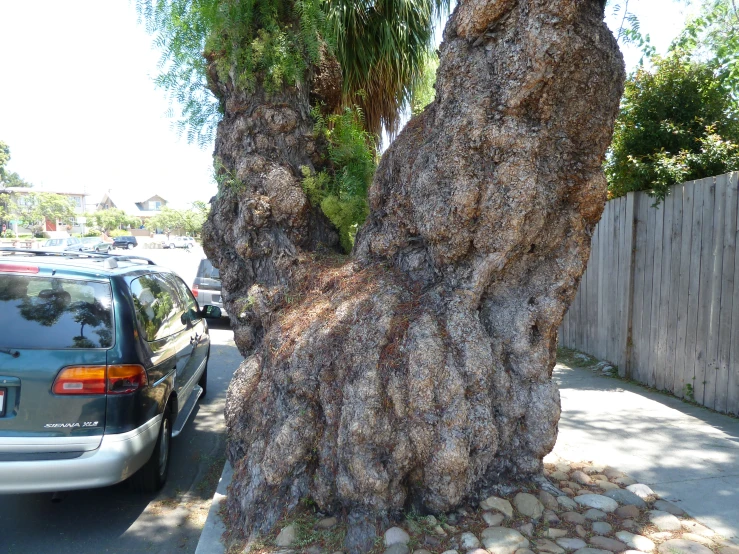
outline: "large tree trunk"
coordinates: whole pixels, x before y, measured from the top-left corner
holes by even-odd
[[[348,510],[351,525],[346,548],[357,552],[372,546],[373,521],[410,505],[436,513],[450,510],[491,483],[534,475],[556,440],[560,396],[550,376],[555,360],[557,327],[574,296],[589,254],[591,233],[604,207],[606,185],[601,168],[621,96],[624,71],[617,45],[604,24],[601,0],[467,0],[459,5],[446,27],[434,103],[420,116],[413,119],[383,157],[370,192],[371,216],[357,238],[355,260],[342,266],[309,253],[327,236],[296,185],[271,185],[272,167],[243,145],[260,140],[232,121],[230,109],[219,131],[219,154],[240,170],[248,192],[222,192],[209,223],[207,252],[218,260],[232,309],[280,297],[261,312],[258,329],[247,319],[236,319],[235,338],[243,352],[251,352],[235,375],[227,396],[228,456],[235,470],[227,511],[245,532],[266,532],[303,497],[310,495],[323,511]],[[257,216],[261,200],[272,207],[265,226]],[[300,159],[307,133],[292,152]]]

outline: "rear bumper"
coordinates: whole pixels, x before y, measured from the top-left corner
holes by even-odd
[[[157,440],[162,416],[158,415],[137,429],[121,434],[104,435],[99,448],[83,453],[78,457],[71,459],[20,461],[0,461],[0,493],[28,493],[49,492],[93,488],[112,485],[128,478],[147,462],[153,451]]]

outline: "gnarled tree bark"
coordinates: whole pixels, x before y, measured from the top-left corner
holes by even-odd
[[[589,255],[591,233],[604,207],[606,185],[601,166],[611,135],[624,79],[623,63],[615,41],[604,24],[601,0],[462,0],[445,27],[434,103],[410,122],[383,157],[370,191],[371,215],[356,239],[354,260],[338,266],[313,256],[318,244],[335,240],[301,193],[296,171],[311,140],[305,100],[293,104],[298,121],[266,105],[247,98],[234,99],[219,130],[217,154],[235,168],[245,187],[221,193],[208,224],[207,251],[220,267],[238,345],[249,356],[235,374],[227,396],[228,456],[235,470],[227,510],[245,532],[264,532],[307,495],[325,511],[348,510],[351,525],[346,547],[355,553],[371,546],[373,521],[410,505],[435,513],[449,511],[488,484],[535,474],[555,442],[560,399],[551,375],[555,359],[557,327],[574,296]],[[271,129],[270,150],[260,148],[260,124]]]

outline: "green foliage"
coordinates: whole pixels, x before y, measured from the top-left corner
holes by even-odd
[[[192,209],[184,210],[178,210],[167,207],[163,207],[160,213],[148,219],[145,224],[146,228],[153,231],[158,230],[162,230],[166,233],[183,233],[192,236],[196,236],[201,234],[203,225],[207,217],[209,209],[205,203],[201,201],[193,202]]]
[[[364,116],[366,129],[379,137],[382,125],[394,134],[400,120],[399,113],[402,108],[411,104],[415,87],[424,83],[424,74],[428,60],[433,57],[432,47],[434,21],[439,22],[450,6],[449,0],[376,0],[370,3],[347,0],[329,0],[325,3],[329,29],[336,47],[335,54],[342,68],[343,76],[344,106],[360,106]]]
[[[16,217],[32,228],[35,232],[39,232],[43,230],[43,220],[56,221],[67,223],[73,220],[75,216],[73,201],[69,197],[59,194],[44,192],[32,192],[18,198],[12,211]]]
[[[615,128],[613,142],[605,167],[611,197],[621,196],[630,191],[646,190],[660,202],[667,195],[671,184],[719,174],[739,168],[739,112],[732,101],[727,84],[713,63],[691,61],[686,53],[676,50],[664,58],[654,57],[654,71],[639,68],[627,81],[620,111]]]
[[[673,48],[685,50],[691,52],[696,59],[709,59],[713,61],[722,79],[731,90],[732,97],[735,102],[739,99],[739,11],[736,0],[703,0],[701,10],[698,15],[688,23],[683,31],[674,43]]]
[[[141,220],[134,216],[130,216],[122,210],[115,208],[100,210],[87,215],[88,219],[92,220],[95,226],[106,233],[114,229],[137,227],[141,225]]]
[[[656,54],[656,50],[651,44],[649,35],[643,35],[641,32],[640,22],[638,18],[634,13],[629,11],[630,0],[609,0],[608,3],[612,13],[612,17],[620,22],[615,34],[617,41],[623,45],[632,45],[638,48],[642,52],[643,56],[639,64],[646,58],[650,58]]]
[[[358,105],[364,109],[366,128],[378,136],[383,123],[392,131],[397,125],[400,108],[410,101],[414,85],[419,81],[433,38],[433,17],[449,8],[450,0],[381,0],[371,3],[347,0],[137,0],[138,11],[162,52],[162,71],[155,82],[183,106],[182,116],[177,125],[189,140],[204,144],[211,140],[223,109],[210,91],[209,74],[221,82],[252,93],[260,85],[269,94],[303,83],[306,67],[318,62],[323,54],[334,55],[343,68],[344,105]]]
[[[325,18],[319,0],[137,0],[137,8],[149,31],[156,35],[155,43],[162,51],[162,73],[155,81],[183,106],[183,116],[178,125],[181,131],[186,132],[189,140],[203,144],[210,141],[221,113],[220,106],[209,90],[207,76],[209,63],[221,82],[228,83],[247,91],[253,91],[259,82],[267,92],[276,92],[287,86],[298,85],[309,62],[318,62]]]
[[[347,252],[351,251],[358,228],[368,215],[367,193],[377,164],[374,137],[364,129],[361,110],[357,108],[351,109],[347,108],[342,113],[324,117],[317,108],[312,111],[316,121],[314,132],[325,138],[328,146],[329,168],[314,174],[306,167],[301,168],[303,175],[303,187],[313,205],[320,205],[323,212],[338,229],[342,247]]]
[[[435,90],[436,74],[439,64],[438,56],[435,52],[427,55],[423,63],[423,69],[412,92],[410,106],[413,115],[417,115],[423,111],[425,107],[433,101],[435,97]]]
[[[0,183],[4,182],[6,174],[6,166],[10,159],[10,150],[8,145],[4,142],[0,140]]]
[[[118,229],[114,229],[107,233],[108,236],[113,238],[123,236],[128,236],[131,234],[129,230]]]
[[[0,186],[5,187],[18,187],[29,188],[33,186],[33,185],[23,179],[15,172],[7,172],[7,165],[11,158],[9,146],[4,142],[0,140]]]

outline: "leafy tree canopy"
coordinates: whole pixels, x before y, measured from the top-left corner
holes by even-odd
[[[141,223],[140,219],[134,216],[130,216],[122,210],[114,208],[102,210],[87,214],[87,218],[91,220],[95,226],[107,234],[112,230],[124,227],[138,227]]]
[[[0,140],[0,182],[4,182],[5,177],[6,173],[6,166],[10,159],[10,150],[8,145],[4,142]]]
[[[400,108],[410,101],[413,89],[422,77],[423,62],[431,47],[434,14],[449,8],[449,0],[138,0],[137,7],[162,54],[163,73],[156,79],[158,84],[184,107],[179,129],[186,132],[189,140],[204,142],[210,140],[222,109],[208,88],[208,65],[212,66],[220,81],[250,92],[261,85],[268,93],[303,83],[308,68],[327,56],[335,57],[342,66],[344,107],[358,105],[365,114],[365,124],[370,131],[379,136],[381,123],[392,130],[397,126]]]
[[[639,68],[627,80],[620,113],[616,123],[613,141],[605,168],[609,184],[609,192],[612,197],[620,196],[629,191],[646,190],[656,197],[658,202],[666,196],[669,186],[676,183],[723,173],[739,168],[739,113],[731,96],[730,84],[714,62],[701,62],[692,60],[690,54],[680,50],[675,50],[666,57],[653,57],[654,70]]]
[[[55,193],[41,192],[33,192],[19,197],[14,209],[16,216],[30,226],[37,227],[45,220],[56,221],[69,222],[73,220],[75,215],[73,201],[69,197]]]
[[[32,187],[33,185],[23,179],[15,172],[9,172],[7,169],[7,165],[11,158],[9,146],[4,142],[0,140],[0,185],[4,187]]]
[[[731,90],[733,101],[739,101],[739,8],[736,0],[704,0],[698,16],[688,23],[682,33],[675,42],[675,47],[692,52],[695,59],[712,59],[718,73]]]
[[[209,209],[205,202],[199,201],[195,201],[190,209],[182,210],[173,209],[166,206],[162,208],[160,213],[148,219],[145,224],[146,228],[150,230],[163,230],[166,234],[175,233],[182,233],[192,236],[197,236],[201,234],[203,225],[207,217]]]

